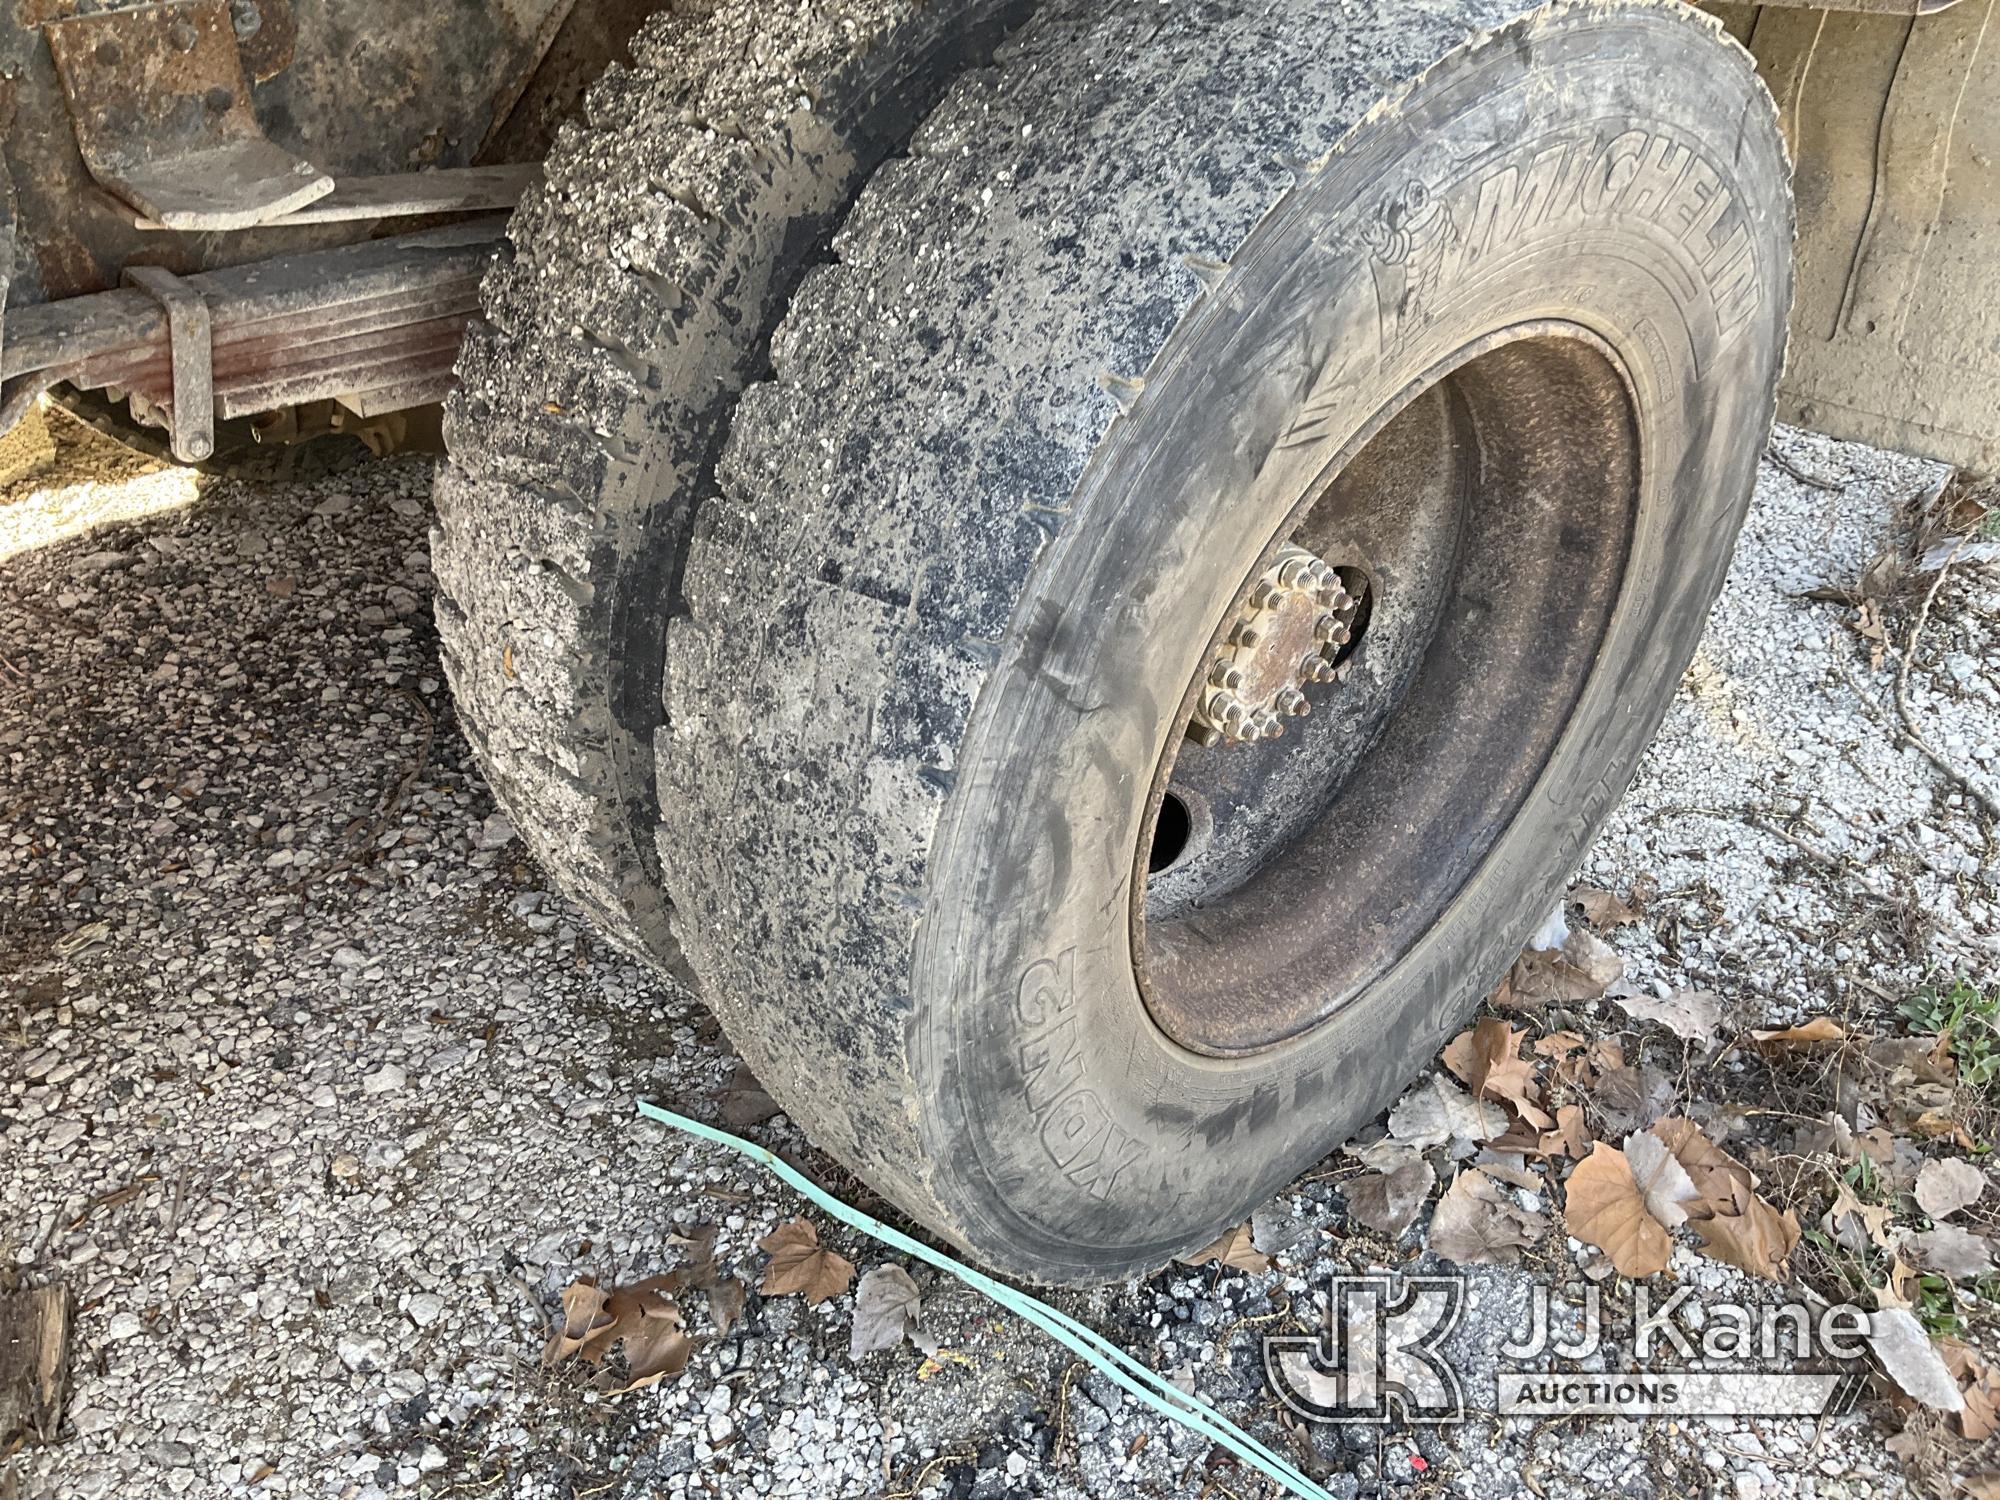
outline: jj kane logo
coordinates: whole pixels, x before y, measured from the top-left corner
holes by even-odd
[[[1534,1288],[1523,1304],[1507,1298],[1474,1308],[1467,1282],[1457,1277],[1373,1275],[1333,1278],[1322,1327],[1313,1335],[1270,1336],[1264,1342],[1264,1365],[1273,1391],[1297,1416],[1320,1422],[1442,1424],[1460,1421],[1465,1413],[1469,1355],[1498,1350],[1488,1388],[1474,1392],[1482,1408],[1503,1415],[1721,1416],[1834,1414],[1851,1408],[1865,1377],[1845,1371],[1866,1354],[1870,1316],[1853,1306],[1697,1304],[1687,1288],[1660,1299],[1645,1285],[1631,1286],[1628,1306],[1607,1310],[1600,1287],[1587,1287],[1582,1302],[1557,1302],[1546,1287]],[[1605,1334],[1612,1325],[1629,1334],[1614,1345]]]

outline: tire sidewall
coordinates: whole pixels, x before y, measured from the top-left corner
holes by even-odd
[[[1375,1114],[1434,1053],[1547,913],[1651,741],[1722,582],[1768,430],[1789,301],[1790,204],[1775,123],[1747,57],[1666,8],[1595,8],[1546,12],[1446,62],[1302,176],[1155,360],[1142,396],[1099,447],[1073,500],[1072,518],[1028,579],[1001,662],[977,704],[934,852],[913,976],[912,1059],[940,1196],[984,1254],[1021,1273],[1061,1282],[1151,1266],[1236,1218]],[[1526,804],[1437,925],[1365,992],[1303,1036],[1244,1058],[1209,1058],[1177,1046],[1153,1024],[1132,974],[1129,920],[1134,851],[1164,733],[1237,589],[1305,492],[1405,393],[1426,386],[1455,354],[1514,325],[1573,324],[1607,346],[1624,372],[1640,425],[1640,506],[1618,605],[1574,716]],[[1381,254],[1387,214],[1423,191],[1450,211],[1457,242],[1422,286]],[[1729,202],[1645,197],[1647,153],[1660,145],[1688,150]],[[1749,267],[1726,253],[1741,226]]]

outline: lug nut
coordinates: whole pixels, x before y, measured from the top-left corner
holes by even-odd
[[[1331,644],[1336,646],[1343,645],[1351,638],[1351,631],[1345,622],[1336,615],[1330,613],[1321,615],[1315,623],[1314,631],[1315,639],[1323,645]]]

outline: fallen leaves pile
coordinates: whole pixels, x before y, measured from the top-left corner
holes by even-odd
[[[1957,1333],[1997,1269],[1989,1176],[1971,1159],[1927,1152],[1975,1148],[1966,1106],[1984,1080],[1959,1080],[1949,1032],[1877,1038],[1824,1015],[1797,1025],[1730,1031],[1718,996],[1703,990],[1648,992],[1626,982],[1617,952],[1596,932],[1551,923],[1558,946],[1524,953],[1488,1001],[1489,1011],[1442,1049],[1439,1070],[1414,1084],[1389,1111],[1386,1125],[1343,1149],[1362,1170],[1339,1181],[1351,1221],[1388,1239],[1462,1265],[1533,1263],[1553,1276],[1565,1235],[1582,1245],[1576,1268],[1589,1279],[1665,1275],[1678,1246],[1774,1284],[1808,1281],[1809,1295],[1875,1310],[1873,1349],[1906,1412],[1914,1401],[1975,1442],[1999,1431],[2000,1364],[1989,1364]],[[1795,1077],[1821,1115],[1695,1100],[1689,1077],[1734,1055],[1756,1079]],[[1583,887],[1569,898],[1591,924],[1607,931],[1639,919],[1643,901]],[[1267,1266],[1245,1224],[1188,1260],[1255,1270]],[[1587,1041],[1573,1009],[1597,1001],[1612,1002],[1630,1023]],[[1442,1185],[1420,1246],[1403,1239]]]
[[[591,1277],[580,1278],[562,1292],[562,1312],[542,1353],[544,1368],[576,1362],[595,1371],[599,1389],[620,1396],[682,1374],[705,1339],[722,1337],[744,1315],[748,1294],[744,1282],[721,1271],[714,1257],[715,1229],[707,1227],[691,1237],[672,1240],[690,1252],[690,1264],[625,1286],[603,1288]],[[822,1243],[812,1221],[793,1218],[757,1242],[768,1259],[755,1293],[762,1299],[797,1295],[813,1308],[843,1296],[855,1282],[855,1264]],[[884,1263],[861,1277],[856,1293],[850,1341],[852,1358],[896,1348],[907,1340],[929,1359],[939,1356],[939,1345],[921,1329],[921,1295],[915,1280],[900,1266]],[[676,1295],[703,1292],[711,1332],[705,1336],[687,1333],[687,1318]]]
[[[574,1360],[598,1370],[601,1387],[616,1395],[639,1389],[682,1374],[699,1342],[686,1332],[686,1318],[674,1293],[702,1291],[715,1337],[721,1337],[742,1314],[747,1297],[742,1282],[721,1272],[713,1256],[714,1229],[708,1228],[689,1238],[676,1237],[676,1242],[692,1252],[689,1265],[621,1287],[601,1288],[592,1277],[580,1278],[562,1292],[562,1312],[542,1353],[544,1367]],[[605,1365],[614,1351],[624,1364],[624,1380]]]

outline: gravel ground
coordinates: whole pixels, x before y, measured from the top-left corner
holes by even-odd
[[[718,1259],[755,1283],[758,1239],[803,1205],[742,1161],[634,1118],[635,1096],[710,1115],[737,1062],[694,996],[612,952],[542,880],[474,771],[442,688],[428,603],[428,462],[394,459],[284,483],[217,482],[133,462],[64,427],[57,470],[0,502],[0,975],[0,1286],[65,1280],[77,1295],[72,1395],[60,1440],[7,1461],[23,1496],[650,1495],[1257,1496],[1257,1483],[970,1293],[917,1266],[926,1328],[948,1353],[847,1356],[853,1300],[760,1299],[677,1380],[617,1398],[537,1361],[558,1291],[580,1275],[629,1280],[682,1262],[671,1236],[714,1225]],[[1927,976],[1995,972],[1995,885],[1967,799],[1886,729],[1895,651],[1878,671],[1847,607],[1797,595],[1857,578],[1938,471],[1922,462],[1787,432],[1783,452],[1839,489],[1811,487],[1767,464],[1732,582],[1656,749],[1585,873],[1602,886],[1655,885],[1647,920],[1618,934],[1632,971],[1651,982],[1708,985],[1744,1023],[1830,1010],[1873,1018]],[[1792,1496],[1898,1492],[1906,1483],[1868,1414],[1826,1424],[1473,1421],[1407,1437],[1322,1429],[1306,1457],[1335,1493]],[[1272,1442],[1285,1442],[1258,1369],[1257,1323],[1288,1301],[1303,1313],[1333,1271],[1409,1253],[1348,1236],[1332,1163],[1259,1216],[1264,1242],[1292,1241],[1271,1273],[1174,1269],[1062,1303]],[[2000,772],[2000,582],[1968,571],[1941,591],[1910,686],[1910,706],[1946,756],[1990,783]],[[1556,1238],[1519,1269],[1478,1268],[1457,1346],[1476,1373],[1536,1282],[1574,1280],[1573,1250]],[[849,1196],[859,1190],[778,1118],[752,1132]],[[1682,1249],[1669,1273],[1711,1297],[1742,1289],[1735,1273]],[[826,1238],[866,1270],[891,1258],[837,1227]]]

